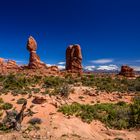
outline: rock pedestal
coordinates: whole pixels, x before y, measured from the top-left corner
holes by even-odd
[[[67,48],[66,53],[66,70],[74,72],[82,72],[82,54],[80,45],[71,45]]]
[[[44,63],[40,61],[40,57],[36,54],[37,46],[37,44],[35,40],[32,36],[30,36],[27,43],[27,49],[30,53],[29,65],[27,66],[31,69],[44,68],[46,68],[46,64],[44,64]]]
[[[135,76],[134,69],[128,66],[122,66],[121,68],[121,72],[118,74],[126,77],[134,77]]]

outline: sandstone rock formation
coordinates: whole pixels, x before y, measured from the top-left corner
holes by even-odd
[[[17,70],[21,68],[17,65],[16,61],[10,60],[6,60],[2,58],[0,58],[0,72],[3,71],[1,72],[6,72],[8,70]]]
[[[18,69],[19,67],[16,62],[17,61],[12,60],[8,60],[6,64],[7,66],[6,65],[7,69]]]
[[[37,43],[33,37],[31,36],[30,36],[27,43],[27,49],[30,53],[29,65],[27,66],[31,69],[44,68],[46,68],[46,64],[42,62],[41,62],[39,57],[36,53],[37,47]]]
[[[134,77],[135,76],[134,69],[128,66],[122,66],[121,69],[121,73],[120,71],[119,75],[122,75],[126,77]]]
[[[2,58],[0,58],[0,65],[4,63],[4,59]]]
[[[67,48],[66,53],[66,70],[68,70],[74,72],[82,72],[82,54],[80,45],[71,45]]]

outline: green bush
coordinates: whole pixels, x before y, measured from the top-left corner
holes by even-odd
[[[64,79],[63,78],[50,76],[51,77],[45,77],[44,82],[46,88],[51,88],[58,87],[64,83]]]
[[[24,98],[21,98],[17,100],[17,104],[23,104],[27,102],[28,101]]]
[[[93,119],[97,119],[106,124],[108,127],[118,129],[125,129],[133,127],[140,127],[140,99],[137,97],[134,101],[134,103],[132,104],[127,104],[124,102],[119,102],[115,104],[110,103],[106,103],[91,105],[83,105],[76,103],[74,103],[70,105],[64,105],[60,107],[58,111],[59,111],[66,115],[74,115],[81,118],[84,122],[90,123]]]
[[[13,107],[13,105],[9,103],[5,103],[2,105],[2,109],[7,110],[14,108]]]
[[[0,98],[0,104],[4,103],[4,102],[2,98]]]
[[[62,85],[62,87],[60,89],[60,93],[62,97],[68,98],[70,94],[71,90],[70,86],[67,84],[66,84]]]

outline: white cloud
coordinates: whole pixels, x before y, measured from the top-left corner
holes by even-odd
[[[54,65],[52,64],[46,64],[46,66],[50,67]]]
[[[63,62],[59,62],[58,65],[65,65],[67,63]]]
[[[60,70],[64,70],[65,68],[66,67],[62,65],[58,65],[58,67]]]
[[[95,66],[85,66],[84,69],[88,71],[93,71],[95,68]]]
[[[140,71],[140,66],[130,66],[136,71]]]
[[[57,67],[61,70],[64,70],[65,68],[65,66],[63,65],[49,64],[47,64],[45,65],[49,67],[54,66],[59,66]]]
[[[96,69],[99,70],[106,70],[110,71],[119,70],[119,67],[116,65],[103,65],[105,66],[100,66]]]
[[[99,60],[95,60],[89,61],[92,63],[99,64],[103,64],[110,63],[114,61],[113,59],[97,59]]]

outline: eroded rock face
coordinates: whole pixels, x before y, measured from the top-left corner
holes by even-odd
[[[16,62],[17,61],[12,60],[8,60],[6,64],[7,69],[18,69],[19,67]]]
[[[67,48],[66,53],[66,70],[68,70],[74,72],[82,72],[82,54],[80,45],[71,45]]]
[[[30,53],[30,56],[29,63],[28,67],[32,69],[41,68],[46,68],[46,64],[42,62],[41,62],[40,58],[36,53],[37,48],[37,44],[35,40],[32,36],[30,36],[27,43],[27,49]]]
[[[122,75],[126,77],[134,77],[135,76],[134,69],[128,66],[122,66],[121,69],[121,73],[120,71],[119,75]]]
[[[0,58],[0,69],[5,72],[5,71],[10,70],[20,69],[21,68],[17,65],[16,61],[12,60],[6,60],[2,58]]]

